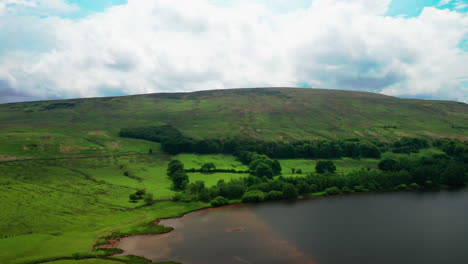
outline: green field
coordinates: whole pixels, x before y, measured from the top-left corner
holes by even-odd
[[[117,137],[118,131],[124,127],[170,124],[181,130],[184,135],[197,138],[235,137],[277,140],[360,138],[385,142],[402,136],[449,137],[468,140],[468,131],[463,126],[468,121],[468,106],[464,103],[401,99],[370,93],[308,89],[279,89],[275,88],[213,91],[179,94],[166,94],[5,104],[0,104],[0,197],[2,204],[0,218],[0,263],[24,264],[29,263],[41,263],[59,258],[70,258],[78,253],[83,256],[104,255],[92,248],[94,244],[103,240],[98,238],[115,232],[138,233],[152,230],[148,224],[158,218],[178,216],[189,211],[209,206],[207,203],[195,202],[186,203],[169,201],[174,195],[166,170],[169,160],[176,159],[182,161],[187,169],[199,169],[203,163],[214,163],[218,169],[248,170],[246,166],[230,155],[206,155],[184,154],[170,156],[162,152],[160,144],[143,140]],[[286,159],[280,160],[283,176],[304,176],[309,172],[314,172],[317,160]],[[379,160],[342,158],[334,161],[339,173],[376,167]],[[249,175],[238,173],[189,173],[190,182],[204,181],[206,186],[212,186],[222,179],[227,181]],[[131,203],[128,196],[139,189],[146,189],[157,201],[152,206],[144,206],[143,202]],[[123,263],[121,259],[91,259],[75,260],[67,259],[46,263],[63,264],[108,264]],[[414,155],[428,155],[441,152],[433,148]],[[383,153],[383,157],[400,157],[406,154]],[[58,103],[70,103],[69,107],[50,107]],[[291,168],[302,170],[303,174],[291,174]]]

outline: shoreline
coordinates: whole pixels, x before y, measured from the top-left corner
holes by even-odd
[[[311,194],[288,199],[274,200],[264,201],[259,203],[245,202],[234,202],[234,203],[218,207],[209,206],[189,211],[179,216],[173,217],[158,218],[148,224],[160,225],[160,222],[166,220],[173,220],[180,219],[190,214],[205,211],[217,210],[221,210],[225,208],[242,206],[250,204],[254,204],[259,205],[264,203],[279,202],[302,200],[321,199],[329,197],[333,197],[353,195],[364,195],[374,193],[408,192],[421,191],[438,191],[450,189],[462,189],[467,187],[457,188],[452,188],[448,186],[441,186],[436,188],[422,189],[394,190],[380,190],[364,192],[343,193],[334,195],[315,195]],[[154,236],[167,234],[175,230],[175,228],[170,226],[166,226],[162,225],[162,226],[172,228],[169,231],[160,233],[137,234],[133,235],[131,234],[120,237],[112,237],[106,240],[106,243],[101,245],[97,246],[97,248],[104,249],[115,249],[122,250],[122,252],[110,254],[109,256],[128,256],[126,255],[120,255],[126,253],[117,246],[120,241],[125,238],[131,237],[148,236]],[[142,256],[137,256],[140,257],[147,259]]]

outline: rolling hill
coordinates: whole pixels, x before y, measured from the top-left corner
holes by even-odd
[[[125,234],[144,234],[164,232],[168,229],[154,224],[154,219],[178,216],[192,210],[208,207],[210,203],[194,200],[174,200],[176,193],[166,172],[170,159],[177,159],[185,164],[190,182],[202,181],[206,187],[213,187],[221,180],[239,180],[250,176],[244,172],[249,168],[233,155],[215,154],[202,155],[191,153],[172,155],[162,152],[160,143],[139,139],[118,137],[121,128],[169,125],[179,130],[185,136],[197,139],[236,137],[269,141],[291,141],[303,139],[342,139],[357,138],[365,140],[392,141],[403,136],[418,136],[431,138],[448,137],[468,140],[468,105],[455,102],[403,99],[370,93],[332,90],[283,88],[259,88],[206,91],[189,93],[153,94],[118,97],[63,100],[4,104],[0,105],[0,199],[3,203],[0,218],[0,263],[27,264],[35,263],[72,264],[91,264],[148,263],[141,259],[109,257],[107,252],[97,247],[108,238]],[[314,172],[318,159],[286,157],[280,160],[282,177],[303,178]],[[333,160],[339,174],[343,175],[359,171],[372,171],[378,167],[379,159],[341,157]],[[410,157],[415,158],[443,154],[442,149],[428,148],[411,154],[383,152],[382,158]],[[156,203],[131,202],[128,197],[142,189],[153,195]],[[212,174],[196,172],[205,163],[212,163],[222,171]]]
[[[114,97],[45,101],[4,104],[0,105],[0,159],[5,160],[36,157],[87,154],[117,153],[147,151],[147,145],[135,140],[118,138],[118,132],[121,128],[168,124],[180,130],[184,135],[196,138],[242,137],[276,141],[306,139],[373,138],[383,141],[395,139],[402,136],[443,137],[457,138],[463,140],[468,140],[468,105],[459,102],[407,99],[397,98],[374,93],[336,90],[285,88],[258,88],[203,91],[188,93],[167,93]]]

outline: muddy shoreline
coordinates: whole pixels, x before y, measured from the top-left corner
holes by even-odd
[[[364,195],[374,193],[387,193],[396,192],[396,193],[408,191],[424,191],[422,190],[380,190],[378,191],[364,192],[358,193],[354,193],[331,195],[313,195],[301,196],[296,198],[279,200],[274,200],[261,202],[256,204],[271,203],[282,201],[282,202],[302,200],[317,199],[323,199],[329,197],[334,197],[354,195]],[[159,218],[151,222],[151,224],[159,225],[162,221],[167,220],[176,220],[192,214],[202,213],[218,210],[222,210],[226,208],[235,207],[240,207],[249,204],[254,204],[254,203],[235,202],[235,203],[219,207],[206,207],[186,212],[180,216],[175,217]],[[174,226],[170,226],[162,225],[173,229],[167,232],[160,233],[129,235],[121,237],[116,237],[108,239],[106,244],[100,245],[99,248],[106,249],[119,249],[123,251],[119,253],[113,254],[113,256],[119,255],[120,256],[125,253],[122,249],[118,247],[120,241],[125,238],[131,237],[154,236],[162,235],[170,233],[176,229]],[[442,187],[440,188],[428,189],[429,191],[442,190],[447,188]],[[242,230],[243,227],[237,227],[232,230],[232,232],[238,231],[236,229]]]

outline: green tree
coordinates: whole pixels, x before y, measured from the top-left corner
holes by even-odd
[[[171,160],[168,165],[167,172],[167,174],[171,179],[175,173],[179,171],[184,171],[184,167],[183,163],[178,160]]]
[[[272,178],[273,176],[273,171],[271,167],[265,163],[264,162],[260,162],[262,163],[259,163],[254,172],[254,176],[255,175],[259,177],[263,177]]]
[[[446,171],[442,174],[442,178],[446,183],[447,185],[454,186],[463,186],[466,184],[467,180],[467,175],[464,170],[463,165],[460,165],[456,163],[452,163],[447,166],[447,167]]]
[[[397,171],[400,169],[397,161],[393,159],[384,159],[378,163],[378,168],[383,171]]]
[[[201,190],[198,195],[198,199],[201,201],[205,202],[209,202],[211,199],[211,194],[209,189],[205,188]]]
[[[196,181],[196,182],[188,184],[186,188],[187,193],[192,194],[198,194],[203,190],[205,189],[205,186],[203,181]]]
[[[145,204],[150,205],[152,205],[154,203],[154,199],[152,194],[151,193],[147,193],[143,195],[143,199],[145,203]]]
[[[216,165],[213,163],[204,163],[201,167],[201,171],[206,172],[210,172],[214,170],[216,170]]]
[[[129,195],[130,202],[135,203],[139,200],[139,197],[135,194],[134,193]]]
[[[181,171],[179,170],[174,173],[171,179],[172,179],[173,184],[172,185],[174,190],[181,191],[179,190],[184,190],[187,185],[189,181],[188,175],[183,171]]]
[[[317,173],[318,173],[322,174],[326,172],[333,173],[336,171],[336,167],[333,161],[318,161],[315,168]]]
[[[282,191],[284,196],[282,197],[287,198],[294,198],[298,196],[298,191],[296,187],[293,184],[287,183],[283,185]]]

